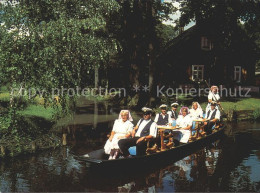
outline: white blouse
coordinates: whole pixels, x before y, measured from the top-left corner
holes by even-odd
[[[116,132],[114,133],[116,134],[120,134],[125,135],[131,133],[133,129],[133,125],[134,127],[133,123],[132,123],[128,120],[124,122],[122,119],[116,119],[114,123],[114,125],[112,131]]]
[[[210,91],[208,96],[208,100],[211,100],[215,101],[218,100],[216,101],[220,100],[220,97],[218,93],[214,94]]]
[[[185,128],[185,127],[193,125],[192,124],[192,120],[190,116],[188,115],[187,115],[184,117],[183,115],[179,115],[177,121],[176,119],[176,124],[181,128]]]
[[[190,114],[189,114],[192,120],[198,119],[200,116],[202,118],[203,117],[203,113],[202,109],[197,108],[196,110],[194,109],[190,109]]]

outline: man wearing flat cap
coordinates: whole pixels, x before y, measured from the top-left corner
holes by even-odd
[[[152,109],[143,106],[142,110],[143,114],[143,118],[140,119],[135,127],[132,132],[132,138],[123,139],[119,140],[118,144],[120,149],[123,154],[124,157],[128,157],[130,155],[128,149],[133,146],[136,146],[136,152],[137,156],[146,155],[147,141],[149,139],[155,138],[157,134],[157,124],[153,121],[151,120],[152,110]]]
[[[166,113],[167,105],[163,104],[159,107],[161,111],[161,113],[156,114],[156,116],[154,120],[157,124],[158,125],[171,125],[171,120],[170,116]]]
[[[214,101],[213,100],[210,104],[210,108],[206,113],[206,120],[208,120],[204,122],[204,127],[205,125],[204,129],[207,135],[212,133],[212,128],[215,124],[216,122],[220,120],[220,112],[216,107],[217,103]]]
[[[172,107],[171,111],[168,111],[167,113],[170,117],[172,121],[175,120],[177,120],[178,116],[177,109],[179,105],[177,102],[175,102],[171,104],[171,109]]]

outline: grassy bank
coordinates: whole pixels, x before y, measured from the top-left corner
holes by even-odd
[[[29,105],[28,107],[23,110],[18,111],[18,115],[19,114],[23,116],[30,116],[42,118],[50,121],[52,120],[54,115],[55,115],[56,111],[53,107],[47,107],[45,108],[44,106],[40,105],[36,105],[32,104],[34,105]]]
[[[235,115],[237,120],[253,120],[260,119],[260,99],[258,98],[222,98],[221,101],[221,105],[224,110],[225,113],[227,114],[231,112],[237,114]],[[190,108],[193,101],[198,101],[200,104],[204,112],[208,103],[207,101],[207,97],[194,98],[192,97],[181,95],[183,96],[178,96],[178,101],[181,107],[182,106],[187,106]],[[169,98],[165,97],[162,99],[162,103],[165,103],[169,105],[176,99],[172,98]],[[160,104],[156,105],[159,106]]]
[[[0,150],[0,157],[12,157],[17,156],[22,154],[33,153],[40,150],[57,147],[57,146],[61,145],[60,137],[56,136],[51,130],[55,122],[55,118],[59,112],[60,108],[59,106],[54,108],[53,106],[49,105],[46,107],[44,107],[44,102],[43,98],[36,97],[32,100],[28,100],[26,97],[19,99],[16,108],[9,108],[10,98],[9,92],[2,90],[0,94]]]
[[[228,110],[233,109],[237,111],[246,111],[250,110],[252,111],[258,109],[260,109],[260,99],[256,98],[245,98],[235,99],[235,98],[231,100],[233,101],[229,101],[227,100],[221,101],[221,106],[222,106],[224,110]],[[207,103],[205,102],[201,104],[202,108],[205,109],[207,105]]]

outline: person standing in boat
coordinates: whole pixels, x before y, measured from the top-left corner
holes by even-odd
[[[197,119],[199,118],[203,118],[203,111],[199,103],[197,102],[193,102],[192,104],[192,108],[190,110],[190,116],[192,120],[192,121]]]
[[[118,141],[121,139],[128,138],[130,137],[133,130],[133,126],[134,126],[132,122],[133,120],[129,111],[127,110],[121,110],[118,119],[115,120],[111,134],[104,147],[105,152],[106,154],[110,154],[109,159],[116,159],[117,155],[118,157],[119,150]]]
[[[211,102],[215,102],[217,105],[220,105],[220,101],[219,103],[220,97],[218,91],[218,87],[216,86],[212,86],[210,89],[210,91],[208,95],[208,104],[206,108],[206,113],[209,109],[210,111],[210,108]],[[218,110],[218,106],[216,107]]]
[[[129,157],[129,153],[128,149],[133,146],[136,146],[136,154],[137,156],[146,155],[147,141],[149,139],[155,138],[157,134],[157,124],[153,121],[151,120],[152,110],[152,109],[145,107],[142,108],[143,114],[143,118],[139,120],[135,128],[133,129],[132,134],[132,138],[123,139],[119,140],[118,144],[121,151],[124,157]]]
[[[217,108],[216,105],[218,104],[214,101],[213,100],[210,104],[210,108],[206,113],[206,121],[204,123],[204,130],[206,133],[208,135],[212,133],[212,128],[215,124],[216,122],[220,120],[220,112]]]
[[[167,110],[167,105],[163,104],[159,107],[161,111],[161,113],[156,114],[154,121],[155,123],[156,121],[157,125],[171,125],[171,117],[167,113],[166,108]]]
[[[175,140],[174,142],[176,143],[176,139],[179,142],[183,143],[187,143],[191,134],[192,120],[190,116],[188,115],[189,113],[189,108],[187,107],[182,107],[180,111],[180,115],[179,115],[177,120],[176,121],[177,127],[179,127],[178,131],[173,131],[172,133],[173,137]],[[176,145],[178,145],[177,143]]]
[[[177,109],[179,105],[177,102],[175,102],[171,104],[171,108],[173,108],[169,111],[167,113],[170,117],[172,121],[175,120],[177,120],[178,116]]]

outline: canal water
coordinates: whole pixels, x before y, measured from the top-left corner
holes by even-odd
[[[201,192],[207,191],[224,192],[234,191],[239,192],[260,192],[260,123],[244,122],[229,124],[224,138],[176,162],[171,163],[170,165],[148,171],[142,171],[134,176],[116,176],[111,173],[109,178],[102,179],[91,179],[88,173],[88,170],[83,162],[77,159],[77,156],[84,154],[96,149],[102,148],[113,125],[114,120],[118,117],[118,113],[120,109],[113,108],[109,103],[98,103],[82,102],[74,116],[60,120],[66,125],[65,129],[67,134],[68,146],[42,152],[35,155],[23,156],[13,159],[0,162],[0,192],[48,191],[85,192],[170,192],[188,192],[192,191]],[[133,112],[132,114],[136,123],[140,116],[139,112]]]

